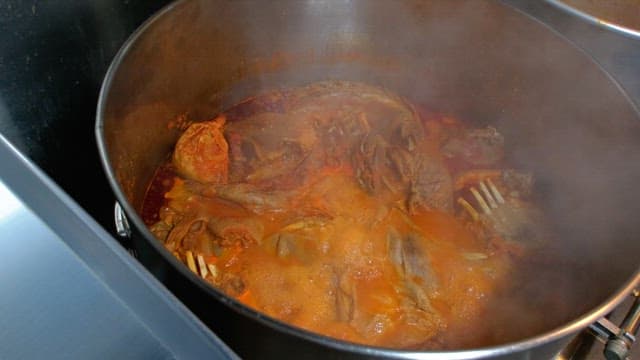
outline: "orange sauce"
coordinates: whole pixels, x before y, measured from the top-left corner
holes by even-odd
[[[259,202],[271,197],[284,196],[283,207],[275,208],[243,205],[222,195],[220,186],[183,179],[169,163],[159,168],[148,190],[142,212],[146,224],[151,225],[162,219],[157,215],[164,209],[171,209],[173,219],[181,217],[203,219],[186,229],[200,237],[189,244],[214,243],[213,249],[200,250],[197,245],[189,250],[201,256],[214,272],[203,277],[244,304],[275,318],[305,329],[352,342],[396,348],[422,348],[456,346],[456,335],[463,336],[465,331],[477,332],[472,338],[482,338],[484,329],[477,321],[486,315],[488,301],[509,279],[514,260],[508,251],[501,251],[475,232],[457,211],[433,210],[406,211],[403,199],[395,194],[373,197],[356,179],[359,172],[348,160],[341,163],[326,162],[301,176],[299,167],[259,183],[255,195]],[[445,117],[435,117],[421,124],[425,141],[418,150],[424,156],[456,173],[470,165],[443,159],[439,152],[442,139],[450,129],[463,127],[458,121]],[[249,99],[228,111],[226,117],[229,124],[262,112],[285,114],[291,100],[283,93]],[[242,134],[225,134],[233,156],[238,157],[243,145]],[[300,112],[314,124],[331,122],[332,116],[351,116],[343,113],[314,116]],[[392,116],[395,110],[382,102],[370,108],[378,115]],[[321,99],[323,107],[342,101],[344,106],[354,106],[359,100]],[[225,236],[225,231],[243,240],[226,246],[217,237]],[[170,246],[184,262],[186,240]],[[305,143],[313,143],[314,137],[301,131]],[[379,137],[391,136],[380,130]],[[268,123],[262,131],[269,134]],[[274,145],[265,140],[265,148]],[[282,196],[282,188],[290,192]]]

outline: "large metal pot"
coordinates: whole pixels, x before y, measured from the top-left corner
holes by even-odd
[[[640,181],[640,124],[637,111],[615,82],[590,58],[545,26],[504,4],[495,2],[421,1],[351,1],[283,0],[266,2],[185,0],[164,8],[133,35],[114,60],[104,82],[98,108],[96,131],[103,163],[112,187],[135,228],[134,241],[143,263],[243,357],[323,357],[379,356],[432,359],[547,359],[555,355],[571,336],[613,309],[639,280],[640,228],[636,220],[640,203],[640,192],[633,186]],[[506,136],[510,162],[535,172],[545,190],[545,207],[562,237],[560,251],[576,265],[575,276],[592,280],[595,285],[575,288],[585,293],[576,308],[585,309],[556,328],[521,341],[488,348],[454,351],[412,352],[366,347],[338,341],[297,329],[253,311],[202,282],[159,244],[145,227],[138,212],[153,171],[168,155],[180,132],[168,126],[169,121],[186,112],[193,118],[207,119],[233,103],[260,90],[282,85],[295,85],[328,78],[359,80],[388,87],[425,105],[478,125],[492,124]]]

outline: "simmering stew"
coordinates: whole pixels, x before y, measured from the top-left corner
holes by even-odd
[[[142,212],[144,220],[164,246],[204,280],[239,301],[284,322],[322,334],[352,342],[396,348],[441,348],[486,345],[527,335],[549,325],[544,318],[565,311],[551,292],[545,295],[518,294],[518,282],[533,280],[514,275],[515,268],[535,258],[547,257],[552,234],[535,202],[534,176],[509,167],[504,158],[504,137],[493,127],[472,128],[451,117],[427,113],[389,90],[355,82],[327,81],[296,88],[273,91],[246,99],[210,120],[186,124],[170,158],[158,170],[148,190]],[[491,326],[491,319],[512,317],[516,313],[536,323],[520,330],[521,322],[511,318],[512,328]]]

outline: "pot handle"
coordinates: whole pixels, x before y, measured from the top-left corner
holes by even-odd
[[[138,258],[138,254],[132,242],[132,231],[127,217],[125,213],[120,204],[116,200],[114,208],[114,218],[116,233],[120,238],[120,242],[126,249],[134,258]]]
[[[117,235],[124,238],[131,238],[131,229],[127,218],[120,204],[116,200],[114,208],[114,218],[116,230]]]
[[[601,342],[605,343],[604,354],[607,360],[623,360],[627,359],[632,346],[636,340],[636,334],[640,325],[640,291],[635,289],[632,293],[634,301],[630,309],[619,327],[606,318],[599,319],[596,323],[592,324],[590,328]]]

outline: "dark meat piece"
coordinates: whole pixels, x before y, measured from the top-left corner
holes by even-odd
[[[416,177],[416,157],[408,151],[397,147],[389,149],[387,156],[395,175],[398,179],[404,183],[408,183]]]
[[[267,210],[274,210],[286,208],[290,202],[291,197],[294,195],[291,191],[272,190],[262,189],[254,185],[239,183],[235,184],[223,185],[215,188],[214,194],[222,199],[228,200],[256,213],[261,213]]]
[[[173,229],[173,226],[161,220],[157,222],[151,226],[149,228],[150,231],[156,238],[164,243],[172,229]]]
[[[416,162],[419,156],[415,150],[423,145],[425,139],[420,120],[407,105],[401,112],[395,114],[386,122],[369,122],[370,130],[359,142],[357,147],[353,150],[352,161],[359,184],[367,191],[372,194],[381,195],[387,192],[397,194],[406,195],[410,183],[415,177]]]
[[[361,145],[361,149],[354,157],[355,174],[360,186],[372,195],[382,196],[391,201],[406,198],[406,207],[411,214],[426,210],[437,210],[451,213],[453,209],[453,186],[449,172],[440,160],[426,154],[414,154],[403,148],[396,146],[391,146],[378,135],[372,140],[365,139]]]
[[[269,237],[266,241],[271,246],[273,247],[278,257],[283,258],[292,258],[303,262],[309,259],[309,255],[305,250],[305,242],[309,240],[303,236],[304,235],[288,232],[279,232]]]
[[[453,159],[460,160],[472,165],[481,166],[491,165],[496,163],[503,159],[504,155],[504,138],[494,127],[488,127],[483,129],[463,130],[455,134],[446,141],[441,150],[445,157]]]
[[[230,143],[231,181],[236,182],[259,183],[269,180],[275,180],[284,176],[291,176],[309,155],[317,140],[317,136],[311,124],[295,114],[261,113],[252,117],[236,122],[230,123],[225,130],[225,134]]]
[[[348,161],[345,155],[350,153],[355,146],[357,140],[367,135],[371,131],[371,127],[368,121],[366,113],[355,108],[351,112],[342,110],[335,113],[325,119],[319,118],[314,124],[321,134],[323,147],[322,152],[323,163],[329,166],[339,166]]]
[[[402,99],[382,89],[357,83],[331,81],[262,96],[240,105],[246,107],[248,116],[229,123],[225,129],[225,135],[230,145],[230,179],[232,183],[240,182],[274,190],[290,190],[305,183],[306,175],[322,167],[351,164],[358,184],[372,196],[381,196],[384,201],[405,201],[409,211],[433,210],[451,211],[451,188],[449,176],[439,160],[430,158],[433,164],[427,164],[423,152],[426,140],[423,125],[416,111]],[[252,208],[276,207],[277,197],[247,188],[226,187],[219,190],[219,196]],[[279,104],[274,108],[261,98],[267,98]]]
[[[451,213],[453,210],[453,187],[452,180],[449,173],[442,163],[437,159],[430,159],[422,156],[418,161],[415,172],[415,176],[412,180],[407,201],[407,207],[410,213],[416,213],[422,210],[438,210]]]
[[[283,258],[287,257],[296,251],[296,238],[291,234],[277,234],[274,239],[276,251],[277,256]]]
[[[318,234],[321,229],[327,229],[330,225],[327,220],[319,217],[308,217],[299,221],[288,224],[272,235],[265,240],[267,246],[273,248],[278,257],[293,259],[303,263],[307,263],[311,261],[318,255],[319,250],[319,245],[321,238]]]
[[[201,216],[189,215],[179,218],[175,218],[175,225],[168,223],[169,219],[156,223],[152,228],[154,235],[159,236],[166,234],[166,238],[164,240],[164,244],[167,249],[172,252],[183,252],[188,250],[205,255],[210,255],[214,253],[213,236],[207,229],[207,217]]]
[[[258,219],[252,218],[234,218],[229,217],[225,218],[210,218],[207,224],[207,228],[213,235],[217,244],[222,247],[236,246],[239,245],[246,248],[252,245],[260,243],[263,237],[264,228],[262,223]]]
[[[414,232],[404,236],[391,227],[387,233],[388,249],[389,257],[402,281],[396,285],[396,291],[400,298],[400,307],[405,328],[402,341],[403,346],[413,346],[429,339],[442,329],[443,324],[441,315],[432,307],[429,295],[438,290],[438,282],[432,270],[422,244],[424,239]]]
[[[408,296],[420,310],[433,312],[428,295],[437,289],[437,281],[429,265],[427,256],[420,243],[424,240],[419,235],[412,233],[406,236],[401,236],[396,229],[391,228],[387,233],[388,251],[392,263],[396,266],[396,270],[404,280],[404,285]]]
[[[358,333],[365,337],[378,336],[394,323],[392,319],[398,316],[396,306],[388,304],[379,304],[371,309],[371,300],[366,298],[367,294],[360,294],[357,289],[356,282],[349,271],[337,271],[335,276],[334,285],[336,320],[350,324]]]
[[[398,175],[391,166],[387,151],[391,149],[389,145],[379,134],[371,137],[365,137],[360,144],[359,151],[355,151],[353,159],[356,177],[360,186],[368,192],[372,194],[380,194],[387,191],[397,194],[404,192],[405,187]]]
[[[351,322],[354,317],[355,303],[353,289],[353,285],[349,277],[342,274],[341,276],[337,275],[335,279],[336,313],[337,320],[344,322]]]
[[[363,84],[337,81],[327,81],[280,92],[272,92],[259,96],[232,109],[231,117],[239,121],[231,121],[225,129],[225,135],[230,145],[230,181],[247,181],[253,183],[284,177],[302,178],[306,167],[311,166],[336,165],[348,158],[348,153],[355,141],[370,131],[367,115],[371,112],[385,115],[393,112],[399,105],[383,90]],[[239,112],[249,116],[236,119]]]
[[[384,152],[386,147],[393,146],[412,152],[424,141],[424,131],[417,113],[402,99],[382,89],[358,83],[335,81],[328,81],[277,93],[277,107],[270,106],[263,98],[274,100],[273,93],[261,96],[239,106],[249,109],[247,117],[231,122],[226,126],[225,135],[230,145],[230,182],[245,181],[253,183],[285,177],[303,179],[306,170],[320,166],[335,166],[352,161],[352,153],[359,149],[369,153],[377,148]],[[362,160],[372,154],[367,154],[356,159],[355,168],[360,167]],[[378,165],[366,164],[361,166],[372,168]],[[385,144],[378,144],[376,139],[382,139]],[[236,109],[233,113],[243,113]]]

